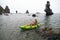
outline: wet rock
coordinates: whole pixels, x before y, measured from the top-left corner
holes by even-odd
[[[6,6],[4,10],[5,13],[10,13],[10,10],[8,6]]]
[[[53,13],[46,13],[46,17],[47,16],[53,15]]]
[[[0,13],[1,16],[3,14],[1,13]]]
[[[51,2],[47,1],[46,7],[44,11],[45,11],[47,16],[52,15],[53,15],[52,9],[50,9],[50,3]]]
[[[2,6],[0,6],[0,15],[2,15],[3,11],[4,10]]]
[[[26,10],[26,13],[29,14],[29,12],[30,11]]]
[[[53,36],[52,34],[49,38],[48,36],[48,40],[60,40],[60,34],[55,34]]]
[[[18,13],[17,9],[16,12],[17,13]]]

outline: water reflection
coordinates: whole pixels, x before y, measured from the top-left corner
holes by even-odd
[[[50,20],[51,16],[45,16],[45,17],[44,21],[45,19],[44,25],[45,23],[45,27],[50,27]]]

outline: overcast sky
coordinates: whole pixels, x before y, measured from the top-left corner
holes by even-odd
[[[27,9],[28,10],[29,10],[30,13],[37,13],[35,12],[46,13],[44,12],[46,1],[48,0],[0,0],[0,4],[4,9],[6,5],[8,5],[10,9],[11,13],[15,13],[16,9],[19,13],[25,13]],[[54,13],[60,13],[60,0],[49,0],[51,5],[51,8]]]

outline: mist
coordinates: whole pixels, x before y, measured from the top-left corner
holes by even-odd
[[[29,10],[30,13],[37,13],[35,12],[46,13],[44,12],[46,1],[50,1],[51,6],[50,7],[54,13],[60,13],[59,9],[60,11],[60,7],[59,3],[60,5],[60,0],[0,0],[0,4],[4,9],[6,5],[8,5],[10,9],[11,14],[12,13],[16,13],[15,12],[17,9],[18,13],[25,13],[27,9],[28,10]]]

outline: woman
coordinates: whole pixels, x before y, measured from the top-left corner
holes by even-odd
[[[35,20],[31,23],[29,24],[32,25],[36,25],[37,23],[37,19],[33,19]]]

